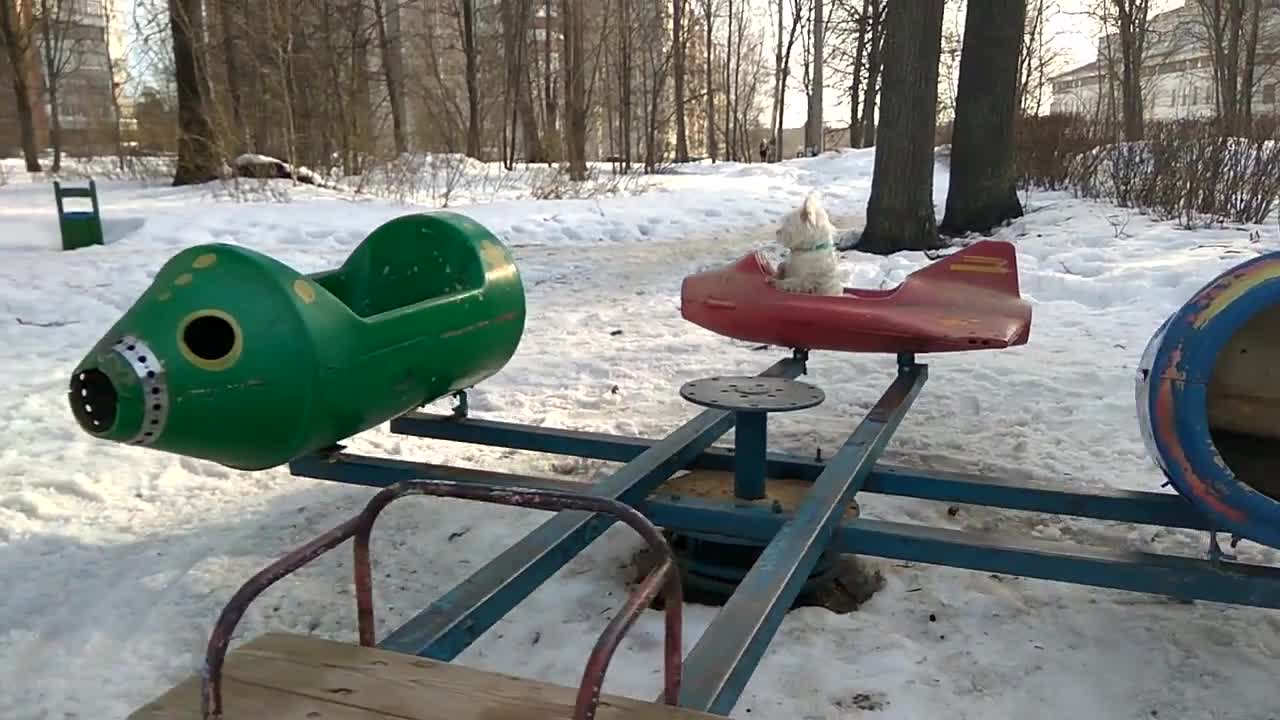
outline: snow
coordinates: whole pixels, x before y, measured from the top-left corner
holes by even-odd
[[[231,593],[261,566],[355,513],[374,491],[290,476],[283,468],[251,474],[151,451],[95,442],[77,428],[63,401],[68,372],[173,253],[194,243],[229,242],[254,247],[308,272],[334,266],[378,223],[424,207],[280,181],[251,182],[248,193],[109,178],[98,183],[108,245],[61,254],[50,185],[5,160],[9,184],[0,189],[0,359],[11,388],[0,400],[0,582],[0,718],[121,718],[198,668],[211,623]],[[1280,654],[1280,619],[1273,613],[869,558],[888,580],[884,589],[852,615],[807,608],[789,614],[732,717],[795,720],[861,717],[1220,718],[1268,720],[1277,716],[1272,671]],[[484,223],[512,247],[526,281],[530,321],[518,353],[506,369],[472,393],[476,416],[568,428],[660,437],[697,412],[674,391],[684,381],[712,374],[759,371],[782,355],[715,336],[679,319],[678,288],[682,276],[770,244],[779,217],[817,189],[840,228],[860,227],[870,186],[873,151],[849,151],[771,165],[695,164],[610,197],[532,201],[533,184],[451,197],[451,207]],[[1056,486],[1159,489],[1162,479],[1145,452],[1135,418],[1132,375],[1146,341],[1163,319],[1212,276],[1260,252],[1280,249],[1276,225],[1185,230],[1103,203],[1037,192],[1025,217],[997,234],[1017,243],[1023,293],[1035,303],[1031,343],[1023,348],[928,358],[932,378],[888,448],[884,461],[917,467],[989,473]],[[588,649],[625,594],[639,540],[622,527],[612,529],[457,659],[466,665],[576,686]],[[547,514],[418,497],[391,506],[375,531],[374,559],[380,635],[399,625],[546,518]],[[1090,545],[1203,555],[1203,534],[973,508],[867,495],[861,499],[865,516]],[[824,406],[771,421],[774,449],[830,456],[894,376],[892,358],[818,353],[807,377],[828,394]],[[237,642],[271,629],[355,640],[349,554],[344,547],[276,586],[256,601],[240,627]],[[400,458],[591,480],[615,466],[395,436],[383,427],[352,439],[352,450]],[[661,618],[649,612],[628,636],[608,675],[605,691],[652,699],[660,690]],[[888,287],[929,261],[919,252],[884,258],[849,252],[842,256],[850,285]],[[686,647],[692,647],[716,610],[692,605],[686,612]],[[1247,562],[1278,563],[1280,554],[1245,542],[1237,550]],[[939,166],[933,197],[942,206],[948,175]]]

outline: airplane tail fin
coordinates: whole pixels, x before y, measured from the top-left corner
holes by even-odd
[[[914,273],[908,280],[924,281],[926,285],[931,281],[958,283],[984,288],[1015,297],[1020,297],[1020,291],[1015,247],[1010,243],[1003,241],[983,240],[933,263]]]

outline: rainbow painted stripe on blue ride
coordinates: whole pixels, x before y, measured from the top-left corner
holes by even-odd
[[[1144,353],[1136,381],[1139,422],[1149,451],[1174,488],[1217,526],[1258,543],[1280,549],[1280,503],[1236,478],[1213,444],[1207,410],[1207,391],[1219,354],[1235,334],[1258,313],[1280,306],[1280,252],[1254,258],[1223,273],[1206,285],[1166,321],[1154,335]]]

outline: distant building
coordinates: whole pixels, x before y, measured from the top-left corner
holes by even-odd
[[[13,82],[15,69],[10,61],[4,37],[0,35],[0,155],[13,155],[21,152],[21,136]],[[40,63],[37,49],[32,42],[25,48],[27,59],[27,86],[29,90],[29,101],[32,106],[37,145],[42,148],[47,140],[47,115],[41,106],[43,80],[39,70]],[[0,0],[13,8],[18,26],[30,37],[33,21],[31,0]]]
[[[101,0],[62,0],[65,16],[58,21],[59,42],[55,47],[55,74],[59,75],[59,118],[63,133],[63,149],[72,152],[96,153],[113,150],[116,118],[111,95],[123,85],[124,30],[120,17],[110,17]],[[43,34],[35,22],[36,0],[0,0],[11,4],[28,39],[28,84],[32,92],[33,118],[37,133],[37,146],[47,148],[51,113],[48,70]],[[15,104],[12,100],[12,66],[6,53],[0,53],[0,98],[0,150],[10,154],[20,149],[20,134]],[[113,69],[108,62],[108,51],[113,58],[121,58]]]
[[[1164,120],[1213,116],[1216,111],[1216,86],[1210,45],[1199,9],[1193,2],[1152,17],[1141,81],[1145,119]],[[1098,39],[1095,60],[1052,78],[1053,94],[1051,113],[1058,114],[1105,116],[1120,108],[1120,41],[1115,33]],[[1252,105],[1255,114],[1275,113],[1277,109],[1277,82],[1280,78],[1277,62],[1280,48],[1280,4],[1269,2],[1263,5],[1264,18],[1260,29]]]

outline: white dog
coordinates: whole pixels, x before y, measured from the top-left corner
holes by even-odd
[[[838,265],[835,248],[837,230],[830,221],[816,194],[811,193],[805,199],[800,208],[786,216],[776,234],[778,242],[788,250],[787,256],[778,269],[777,276],[770,281],[773,286],[788,292],[825,295],[842,295],[844,288],[838,276]]]

